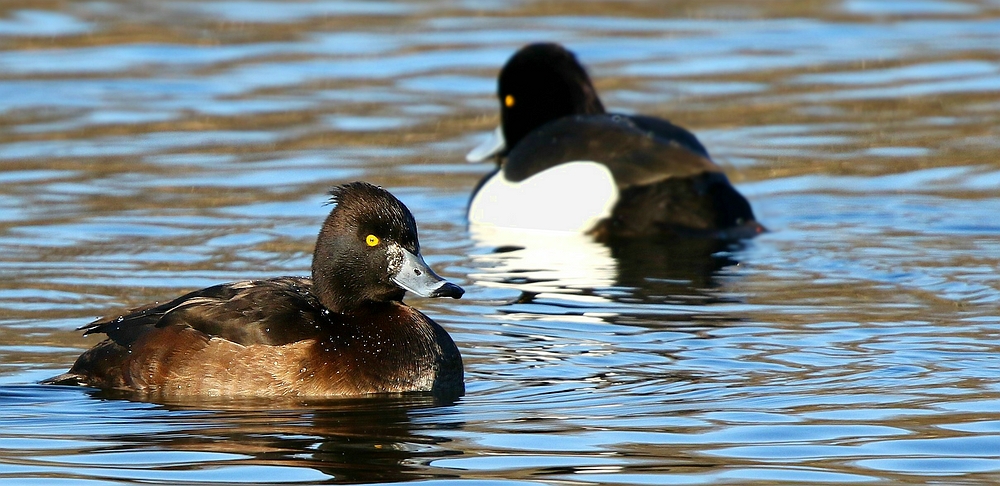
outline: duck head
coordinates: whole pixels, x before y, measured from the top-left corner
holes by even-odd
[[[338,312],[345,312],[370,302],[401,301],[407,290],[423,297],[461,297],[464,292],[462,288],[439,277],[426,263],[420,253],[415,221],[409,210],[397,199],[386,190],[364,182],[355,182],[335,187],[331,192],[332,202],[336,205],[324,223],[317,240],[312,267],[314,292],[328,309]]]
[[[500,103],[501,125],[488,140],[469,153],[466,158],[471,162],[478,162],[495,155],[504,155],[528,133],[553,120],[572,115],[606,113],[604,108],[588,75],[573,53],[562,46],[554,43],[534,43],[521,48],[504,65],[499,74],[497,95]]]

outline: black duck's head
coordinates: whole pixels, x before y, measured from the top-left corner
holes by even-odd
[[[572,52],[555,43],[535,43],[523,47],[512,56],[501,70],[498,83],[498,94],[501,110],[501,124],[506,147],[513,148],[521,138],[546,123],[569,115],[605,113],[604,108],[589,77]]]
[[[425,297],[448,297],[459,298],[465,292],[460,287],[445,280],[432,271],[421,256],[415,220],[410,212],[398,199],[382,188],[363,182],[354,182],[335,187],[331,192],[332,202],[336,205],[324,223],[317,240],[312,267],[314,291],[326,307],[336,312],[349,312],[351,308],[370,302],[401,301],[406,290]]]

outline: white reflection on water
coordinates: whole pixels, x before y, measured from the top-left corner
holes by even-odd
[[[580,293],[581,289],[605,288],[615,284],[617,276],[617,264],[608,247],[594,241],[589,236],[567,232],[509,229],[496,227],[472,226],[470,233],[479,250],[488,252],[474,254],[472,259],[483,272],[470,274],[469,278],[482,286],[511,287],[523,292],[540,293],[546,292],[563,293]]]

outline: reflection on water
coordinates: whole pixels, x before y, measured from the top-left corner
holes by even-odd
[[[422,457],[441,457],[460,453],[447,448],[448,439],[426,435],[414,430],[411,420],[413,414],[434,407],[447,407],[448,403],[438,403],[430,396],[414,396],[308,402],[303,403],[263,401],[259,402],[201,402],[165,403],[156,413],[169,417],[179,415],[185,417],[183,424],[169,434],[157,434],[156,438],[134,435],[112,436],[107,439],[125,444],[121,449],[150,449],[206,453],[212,456],[231,456],[239,467],[265,466],[269,468],[307,468],[316,471],[307,475],[329,478],[344,482],[393,482],[434,477],[416,467]],[[438,424],[443,428],[460,427],[460,423]],[[206,442],[204,437],[214,437],[214,441]],[[276,478],[285,476],[283,470]]]
[[[0,4],[0,480],[15,484],[335,483],[452,482],[613,484],[820,483],[996,483],[1000,477],[1000,316],[1000,224],[1000,160],[1000,6],[987,0],[760,2],[427,2],[393,1],[59,2],[15,1]],[[388,187],[415,213],[427,262],[469,291],[461,301],[407,300],[448,329],[464,355],[468,393],[452,404],[414,397],[300,403],[244,402],[154,403],[87,390],[35,384],[59,372],[96,341],[72,330],[100,315],[206,286],[246,278],[307,274],[329,187],[358,178]],[[495,75],[514,49],[540,39],[565,43],[588,65],[608,108],[669,118],[697,134],[770,231],[750,241],[619,241],[601,244],[574,237],[482,234],[464,225],[469,192],[490,167],[466,165],[462,156],[496,124]]]
[[[413,414],[434,407],[446,411],[449,403],[439,403],[429,396],[414,396],[305,402],[240,400],[236,401],[207,400],[152,404],[121,402],[142,397],[64,387],[18,387],[0,390],[0,399],[9,414],[21,417],[5,424],[11,447],[16,446],[24,459],[23,470],[37,477],[45,473],[64,475],[94,474],[109,479],[157,481],[172,478],[185,481],[215,481],[238,477],[267,482],[334,480],[341,482],[391,482],[434,477],[418,467],[423,457],[444,457],[460,453],[447,449],[448,439],[416,433],[411,422]],[[38,410],[72,415],[64,424],[87,437],[73,441],[61,438],[59,430],[39,430],[39,426],[56,418]],[[445,422],[436,427],[455,428],[462,424]],[[121,471],[108,470],[108,463],[119,464]],[[195,464],[206,464],[208,471],[190,467]],[[135,435],[133,427],[142,427],[146,433]],[[68,453],[60,452],[66,446],[77,450]]]
[[[740,265],[733,257],[744,246],[745,242],[702,238],[680,239],[622,239],[600,244],[588,236],[574,233],[473,226],[469,232],[476,246],[471,256],[474,266],[480,271],[467,276],[482,287],[516,290],[521,293],[516,302],[527,303],[550,294],[559,299],[584,302],[583,307],[595,311],[599,307],[616,302],[627,305],[665,303],[700,305],[722,302],[726,299],[712,290],[718,287],[716,279],[726,267]],[[640,306],[629,313],[649,307]]]
[[[508,286],[527,293],[554,292],[569,292],[578,293],[582,290],[613,286],[617,273],[617,266],[609,248],[582,234],[550,231],[508,229],[497,227],[473,227],[469,230],[478,250],[488,252],[474,255],[475,266],[484,268],[486,272],[468,275],[482,286]]]

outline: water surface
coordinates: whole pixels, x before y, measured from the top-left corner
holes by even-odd
[[[13,484],[342,483],[608,484],[995,483],[1000,481],[1000,222],[1000,3],[988,1],[717,2],[257,2],[5,2],[0,11],[0,482]],[[359,178],[386,186],[416,214],[426,260],[469,292],[459,301],[408,299],[448,329],[465,358],[468,394],[446,404],[423,397],[317,401],[215,401],[159,403],[87,389],[39,386],[37,381],[64,371],[97,337],[82,338],[74,329],[108,312],[235,279],[307,273],[330,186]],[[498,123],[493,92],[497,69],[521,44],[540,40],[564,42],[587,64],[608,108],[664,116],[694,131],[752,204],[770,233],[739,245],[637,242],[609,247],[575,239],[538,238],[519,251],[496,251],[496,241],[467,231],[463,214],[470,190],[490,167],[465,164],[463,155]]]

